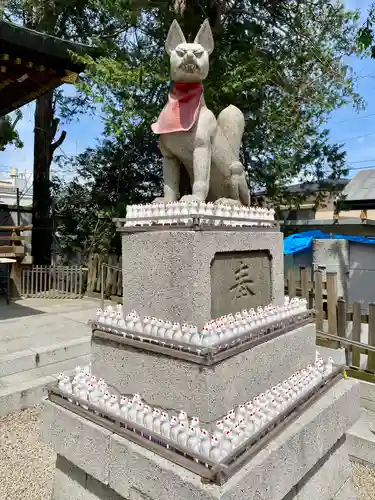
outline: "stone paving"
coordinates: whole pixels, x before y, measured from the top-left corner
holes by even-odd
[[[95,317],[95,312],[99,304],[99,300],[87,298],[74,300],[64,299],[39,299],[29,298],[8,304],[0,301],[0,355],[19,351],[30,348],[37,348],[80,338],[84,336],[90,337],[91,332],[87,322]]]
[[[74,300],[64,299],[44,299],[30,298],[11,303],[7,305],[5,301],[0,301],[0,416],[15,411],[32,406],[39,403],[45,395],[48,385],[56,381],[59,372],[70,373],[77,365],[84,366],[90,362],[91,344],[91,331],[87,321],[94,318],[96,310],[99,306],[99,300],[87,298]]]

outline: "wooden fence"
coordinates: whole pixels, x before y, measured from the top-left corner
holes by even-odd
[[[348,305],[343,297],[339,297],[337,293],[337,273],[326,273],[324,268],[320,268],[311,274],[312,279],[309,278],[310,270],[306,268],[302,268],[298,271],[294,269],[288,271],[285,283],[285,292],[290,296],[300,296],[307,299],[310,308],[315,308],[317,333],[328,333],[336,337],[338,341],[318,339],[317,344],[332,348],[345,347],[347,363],[350,365],[351,375],[375,382],[375,351],[371,350],[375,347],[375,303],[368,304],[366,308],[359,301]],[[354,341],[355,345],[348,345],[343,341],[346,340]],[[366,314],[361,313],[363,309],[368,310]],[[327,278],[323,281],[324,274]],[[300,273],[300,279],[296,278]]]
[[[104,284],[103,289],[105,298],[109,299],[111,298],[122,297],[123,291],[123,285],[121,265],[121,257],[117,257],[116,255],[110,255],[104,259],[98,255],[92,255],[89,260],[87,268],[88,266],[87,290],[88,294],[98,294],[102,292],[102,283]]]
[[[36,265],[22,270],[21,283],[21,294],[24,297],[47,298],[53,299],[54,298],[81,298],[85,290],[87,275],[87,269],[82,266],[38,266]]]

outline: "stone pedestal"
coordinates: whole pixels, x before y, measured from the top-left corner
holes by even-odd
[[[149,404],[186,411],[190,416],[197,416],[203,421],[211,421],[219,418],[236,405],[243,403],[270,388],[315,361],[316,345],[315,346],[316,333],[315,324],[310,324],[299,328],[210,366],[204,366],[178,359],[153,353],[136,350],[122,344],[93,337],[92,342],[92,371],[98,376],[103,378],[121,393],[140,393]]]
[[[220,466],[224,476],[207,475],[207,468],[199,462],[188,459],[184,449],[178,454],[173,445],[163,452],[156,446],[150,447],[142,430],[138,429],[141,439],[133,442],[134,436],[121,432],[120,422],[110,425],[108,420],[94,419],[97,424],[75,413],[76,406],[66,409],[51,401],[45,401],[42,433],[44,440],[53,446],[58,456],[53,500],[263,500],[353,500],[345,433],[359,417],[359,383],[337,378],[313,402],[295,410],[301,412],[295,420],[286,420],[272,431],[267,441],[259,441],[238,458],[220,465],[206,464],[214,475]],[[190,322],[200,327],[211,318],[261,305],[283,303],[284,289],[282,260],[282,234],[273,230],[256,232],[254,228],[238,230],[224,230],[200,226],[189,229],[146,229],[122,234],[123,253],[124,311],[136,310],[140,316],[148,315],[179,322]],[[183,409],[191,417],[198,416],[204,428],[239,404],[272,387],[315,360],[315,325],[307,324],[258,345],[243,344],[243,352],[233,349],[226,358],[214,364],[196,364],[197,359],[172,357],[168,349],[156,353],[146,349],[144,344],[133,342],[131,347],[116,340],[92,338],[92,371],[96,376],[104,378],[110,386],[125,394],[137,392],[150,404],[166,410],[172,415]],[[218,484],[204,482],[200,476],[216,479]]]
[[[253,227],[236,231],[211,229],[194,230],[162,230],[122,233],[122,253],[124,290],[123,299],[125,313],[135,309],[140,316],[154,316],[167,320],[191,323],[201,327],[212,318],[254,307],[282,303],[284,294],[282,235],[279,231],[272,230],[255,232]]]
[[[42,435],[45,441],[52,445],[59,457],[58,464],[53,500],[81,499],[86,500],[118,500],[118,496],[127,500],[250,500],[354,500],[350,479],[349,461],[344,434],[359,416],[359,384],[345,378],[333,387],[306,411],[291,425],[284,430],[222,486],[202,483],[200,477],[148,450],[102,428],[50,402],[46,402],[43,417]]]

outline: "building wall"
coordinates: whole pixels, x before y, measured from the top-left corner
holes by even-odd
[[[337,272],[337,294],[345,299],[349,306],[357,301],[361,302],[363,311],[368,311],[368,304],[375,302],[375,245],[364,244],[349,242],[346,240],[314,240],[312,249],[297,253],[293,255],[284,256],[284,268],[287,276],[288,269],[297,269],[297,279],[299,279],[299,267],[305,267],[310,270],[314,270],[319,266],[325,266],[327,272]]]
[[[353,301],[361,301],[363,304],[363,308],[367,310],[367,303],[375,303],[375,245],[365,245],[357,243],[350,243],[350,264],[348,280],[349,300],[352,304]]]

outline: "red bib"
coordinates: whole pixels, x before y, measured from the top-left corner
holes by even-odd
[[[188,131],[193,127],[197,120],[202,103],[203,93],[203,85],[200,83],[175,83],[169,94],[168,101],[161,113],[157,121],[151,125],[152,131],[156,134],[166,134],[176,132],[181,132]]]

